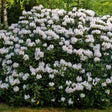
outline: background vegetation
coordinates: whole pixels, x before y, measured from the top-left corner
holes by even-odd
[[[13,23],[16,23],[18,21],[19,17],[22,13],[23,9],[24,10],[28,11],[29,10],[34,6],[41,4],[44,6],[44,7],[53,9],[54,8],[60,8],[60,9],[62,8],[69,11],[74,7],[81,8],[90,9],[94,10],[97,14],[102,15],[112,15],[112,0],[0,0],[0,27],[1,27],[3,23],[3,27],[4,25],[6,28],[8,23],[9,25]],[[3,10],[7,9],[7,14],[4,14],[5,11]],[[9,17],[3,17],[4,16],[8,15],[7,16]],[[4,18],[6,18],[6,19],[5,21]],[[8,21],[7,19],[8,18]]]

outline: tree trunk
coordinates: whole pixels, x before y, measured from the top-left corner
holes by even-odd
[[[80,0],[78,0],[77,3],[78,10],[80,7]]]
[[[0,26],[1,28],[1,23],[2,11],[2,0],[0,0]]]
[[[67,0],[67,11],[69,11],[69,0]]]
[[[6,4],[6,0],[3,0],[3,22],[5,27],[7,28],[8,26],[7,15]]]
[[[50,2],[51,1],[47,0],[48,2],[47,1],[48,5],[48,8],[50,8]]]

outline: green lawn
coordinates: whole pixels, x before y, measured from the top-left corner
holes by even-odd
[[[112,112],[112,107],[109,107],[102,110],[89,108],[90,109],[73,109],[59,108],[39,108],[41,107],[37,108],[39,107],[35,108],[21,107],[12,107],[11,105],[11,107],[4,104],[0,104],[0,112]]]

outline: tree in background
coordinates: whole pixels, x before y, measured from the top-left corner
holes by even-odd
[[[0,0],[0,29],[1,27],[1,22],[2,10],[2,0]]]
[[[0,0],[0,29],[2,26],[2,17],[3,19],[3,24],[6,29],[8,26],[7,12],[6,4],[6,0]]]
[[[47,0],[48,8],[50,8],[50,2],[51,1]]]
[[[6,4],[6,0],[3,0],[3,22],[6,29],[8,27],[7,14]]]
[[[4,24],[6,28],[7,26],[7,22],[10,26],[11,23],[15,23],[19,20],[19,16],[21,16],[23,10],[29,11],[33,6],[37,6],[41,4],[45,7],[48,8],[54,9],[55,8],[64,9],[68,11],[72,10],[73,7],[77,7],[79,10],[79,8],[90,9],[94,10],[97,14],[102,15],[108,14],[112,15],[112,0],[107,0],[109,1],[105,0],[0,0],[0,24],[1,26],[1,16],[4,21]],[[7,20],[7,14],[8,16],[8,23]],[[1,10],[2,10],[4,11],[1,12]]]
[[[76,7],[79,9],[81,6],[80,1],[81,3],[81,0],[77,0],[75,1],[76,3]]]
[[[92,0],[92,5],[91,3],[92,10],[93,10],[99,14],[102,15],[106,15],[104,14],[108,15],[106,14],[112,15],[112,0]]]
[[[7,6],[8,18],[8,22],[9,26],[10,24],[15,23],[19,20],[19,16],[21,16],[23,8],[22,10],[21,7],[21,6],[19,1],[15,0],[13,1],[15,2],[9,2],[8,0],[7,4],[8,8]],[[11,1],[12,0],[10,0],[10,1]]]
[[[67,6],[67,11],[69,11],[70,4],[70,0],[68,0],[66,1],[67,5],[66,8]]]

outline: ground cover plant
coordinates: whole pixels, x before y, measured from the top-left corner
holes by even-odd
[[[34,108],[28,107],[21,107],[9,106],[4,104],[0,104],[0,112],[112,112],[112,107],[107,107],[104,109],[89,108],[85,109],[80,109],[74,108],[76,109],[72,108],[60,108],[46,107],[48,108],[44,107],[38,107]]]
[[[41,5],[36,7],[27,12],[23,10],[23,14],[20,19],[17,23],[10,26],[7,31],[2,31],[0,34],[0,97],[1,101],[8,103],[12,105],[16,105],[21,106],[21,105],[42,106],[63,106],[67,107],[71,106],[76,107],[90,107],[99,106],[99,107],[112,104],[112,16],[107,15],[100,17],[96,16],[94,11],[90,10],[81,9],[73,8],[73,10],[68,12],[62,9],[49,9],[45,8]]]

